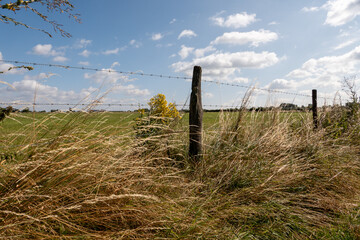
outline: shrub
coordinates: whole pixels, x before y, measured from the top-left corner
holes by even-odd
[[[138,111],[140,114],[140,118],[136,118],[135,122],[136,122],[135,128],[137,133],[137,137],[147,137],[158,134],[162,131],[161,130],[168,126],[175,121],[181,118],[179,113],[174,103],[169,103],[168,105],[166,98],[164,94],[157,94],[156,96],[152,97],[148,103],[150,110],[145,117],[145,109],[139,109]]]

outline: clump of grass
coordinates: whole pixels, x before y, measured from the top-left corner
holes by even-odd
[[[63,239],[67,238],[92,239],[273,239],[356,239],[360,237],[359,216],[360,176],[359,145],[354,134],[343,134],[336,139],[329,137],[327,129],[313,130],[311,116],[306,113],[286,113],[276,110],[269,112],[246,112],[243,107],[241,113],[222,113],[217,124],[205,130],[203,160],[194,165],[187,160],[187,127],[162,126],[158,134],[142,138],[137,136],[131,125],[126,128],[107,125],[106,114],[87,114],[49,115],[40,121],[24,126],[29,129],[27,134],[6,138],[2,141],[16,142],[17,137],[27,146],[18,146],[13,160],[6,159],[1,162],[0,181],[0,235],[7,238]],[[58,128],[51,122],[55,117]]]

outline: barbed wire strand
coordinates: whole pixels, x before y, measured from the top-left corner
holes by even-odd
[[[139,106],[143,107],[147,106],[148,108],[148,104],[132,104],[112,103],[98,103],[94,104],[88,103],[90,104],[82,103],[78,104],[74,103],[45,103],[17,102],[0,102],[0,105],[15,106],[106,106],[122,106],[139,107]],[[229,105],[209,104],[204,104],[201,106],[206,107],[218,107],[231,108],[235,108],[233,109],[240,108],[235,105]],[[181,111],[182,110],[186,110],[186,108],[189,108],[189,104],[188,106],[186,101],[184,104],[175,104],[176,107],[182,107]]]
[[[131,75],[145,76],[154,77],[164,78],[175,79],[182,79],[187,80],[192,79],[189,77],[175,76],[159,74],[149,73],[145,73],[137,71],[123,71],[111,69],[103,69],[86,67],[72,66],[68,65],[52,64],[44,63],[26,62],[22,61],[4,60],[0,60],[0,62],[10,63],[15,64],[20,64],[38,66],[55,67],[67,69],[71,69],[84,70],[100,72],[118,73],[122,74]]]
[[[117,73],[129,75],[133,75],[153,77],[162,78],[172,79],[187,80],[191,80],[191,77],[177,76],[168,75],[151,73],[145,73],[137,71],[123,71],[111,69],[102,69],[96,68],[84,67],[65,65],[45,63],[29,62],[13,60],[8,60],[0,59],[0,62],[16,64],[20,64],[38,66],[54,67],[68,69],[86,70],[91,71],[102,72]],[[233,83],[217,81],[216,80],[202,79],[202,82],[228,86],[235,87],[244,88],[246,89],[253,88],[256,90],[265,91],[271,93],[275,93],[289,95],[305,97],[311,98],[312,96],[308,94],[304,94],[292,92],[289,92],[281,90],[257,87]],[[332,98],[326,97],[319,95],[317,97],[326,100],[335,100]]]

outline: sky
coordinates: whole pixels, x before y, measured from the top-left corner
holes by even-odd
[[[0,75],[0,102],[5,103],[82,103],[86,104],[90,102],[125,104],[146,104],[150,98],[159,93],[165,94],[167,100],[182,106],[189,102],[191,79],[173,79],[148,76],[122,74],[118,71],[177,76],[191,78],[194,65],[202,66],[202,95],[204,108],[212,108],[216,105],[238,107],[249,85],[254,88],[249,106],[277,106],[284,102],[307,106],[311,101],[310,97],[264,91],[257,88],[309,95],[312,89],[318,89],[318,95],[327,99],[319,99],[320,105],[343,101],[348,97],[342,87],[344,78],[357,81],[360,63],[360,28],[359,24],[360,0],[259,0],[255,1],[245,0],[181,0],[121,0],[82,0],[73,2],[74,12],[80,15],[81,23],[72,20],[66,15],[43,11],[50,19],[62,24],[62,28],[71,34],[71,38],[63,37],[48,24],[28,10],[20,10],[16,14],[0,9],[0,14],[15,18],[33,27],[49,31],[53,37],[36,30],[0,22],[0,60],[54,64],[86,68],[81,70],[35,65],[34,70],[14,69]],[[132,110],[138,107],[102,105],[98,108],[110,110]],[[0,61],[0,71],[5,71],[17,64]],[[61,109],[69,106],[36,106],[37,110],[53,108]],[[40,11],[44,10],[40,5],[32,4]],[[102,70],[93,71],[87,68]],[[237,85],[231,86],[222,83]]]

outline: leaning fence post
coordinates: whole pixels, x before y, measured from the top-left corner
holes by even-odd
[[[314,89],[312,91],[312,105],[313,119],[314,129],[317,129],[318,127],[318,121],[317,104],[317,91],[318,90]]]
[[[192,85],[192,89],[190,101],[189,118],[189,157],[192,161],[196,162],[200,160],[202,152],[202,123],[203,113],[201,95],[201,78],[202,70],[200,66],[195,66],[193,72]]]

